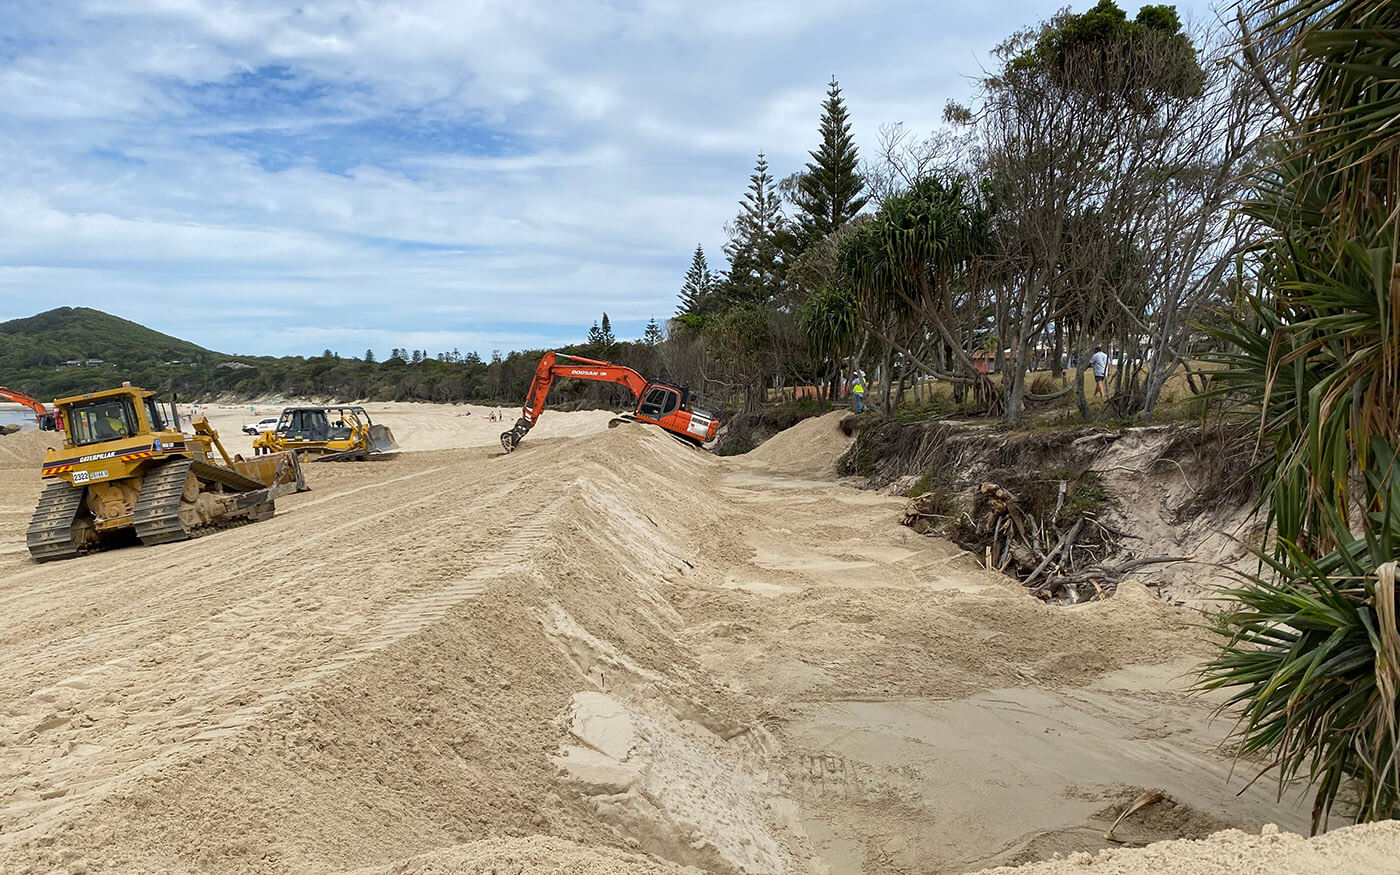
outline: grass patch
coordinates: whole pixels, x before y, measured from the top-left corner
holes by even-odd
[[[950,484],[950,480],[945,470],[938,468],[930,468],[924,471],[910,488],[907,494],[911,498],[938,490],[947,488]]]

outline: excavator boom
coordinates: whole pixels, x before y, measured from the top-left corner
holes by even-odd
[[[36,399],[23,393],[0,386],[0,400],[4,400],[21,404],[28,407],[38,415],[44,415],[47,411],[44,405]]]
[[[51,415],[40,401],[26,394],[0,386],[0,400],[15,402],[30,408],[35,414],[36,420],[42,430],[53,430],[53,420]]]
[[[559,377],[571,377],[619,384],[627,387],[634,397],[640,394],[647,381],[633,369],[602,361],[547,352],[542,358],[531,383],[521,417],[528,420],[533,425],[542,413],[548,394],[554,380]]]
[[[638,420],[659,425],[686,440],[696,443],[713,438],[718,424],[707,413],[691,410],[688,390],[648,381],[632,368],[602,361],[551,352],[541,358],[527,393],[521,416],[511,430],[501,433],[500,440],[506,452],[512,452],[538,420],[544,409],[549,392],[556,378],[566,377],[613,383],[626,387],[639,403],[635,416]]]

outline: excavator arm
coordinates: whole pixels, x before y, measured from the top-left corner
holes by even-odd
[[[37,421],[43,430],[53,430],[53,419],[43,404],[32,396],[0,386],[0,400],[10,401],[24,405],[34,411]]]
[[[23,393],[0,386],[0,400],[5,400],[21,404],[28,407],[38,415],[44,415],[47,411],[44,405],[36,399]]]
[[[513,451],[542,414],[550,388],[555,378],[566,377],[613,383],[625,386],[634,397],[638,397],[648,383],[636,370],[607,362],[555,353],[551,351],[545,354],[538,365],[527,394],[521,416],[511,430],[502,433],[500,437],[503,448],[508,452]]]

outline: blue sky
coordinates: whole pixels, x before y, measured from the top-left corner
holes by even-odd
[[[221,351],[247,354],[386,353],[392,347],[489,352],[576,342],[605,310],[621,337],[637,337],[648,319],[669,317],[692,250],[700,242],[715,264],[759,149],[778,178],[800,169],[815,141],[821,101],[831,75],[840,79],[863,152],[871,158],[882,125],[899,122],[921,135],[933,130],[947,99],[967,100],[991,49],[1014,30],[1052,15],[1060,2],[681,2],[674,0],[307,2],[200,0],[0,1],[0,321],[60,306],[93,306]],[[1178,4],[1187,19],[1211,18],[1206,2]]]

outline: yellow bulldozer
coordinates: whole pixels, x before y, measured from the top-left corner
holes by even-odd
[[[274,429],[258,435],[254,441],[255,455],[292,451],[305,454],[315,462],[346,461],[360,461],[386,457],[399,449],[391,431],[386,426],[374,424],[362,406],[302,406],[284,408]]]
[[[37,562],[64,559],[134,538],[147,545],[193,538],[211,531],[272,517],[276,497],[308,488],[294,453],[264,455],[252,460],[229,455],[205,417],[193,420],[193,434],[182,433],[173,401],[168,420],[152,392],[125,384],[120,388],[56,400],[53,424],[64,440],[61,448],[47,451],[41,473],[46,482],[27,533],[28,550]]]

